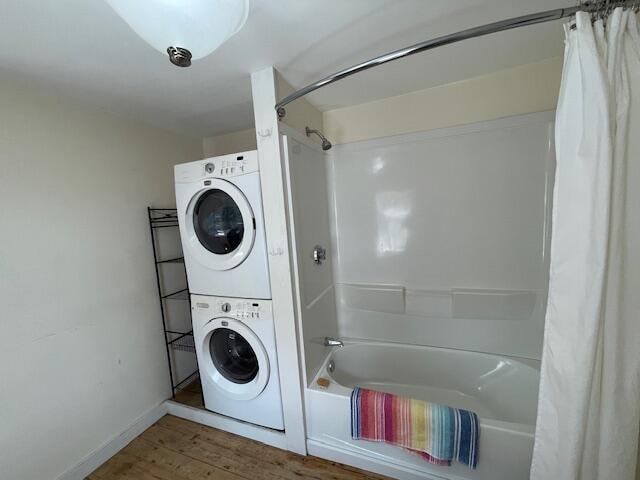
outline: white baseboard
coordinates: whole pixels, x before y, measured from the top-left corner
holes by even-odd
[[[401,480],[447,480],[445,477],[432,475],[413,469],[398,465],[394,465],[374,458],[319,441],[308,439],[307,444],[308,454],[328,460],[348,465],[378,474]]]
[[[168,399],[165,403],[167,413],[178,417],[245,437],[282,449],[287,449],[285,433],[282,432],[258,426],[198,408],[191,407]]]
[[[92,452],[87,455],[78,463],[68,469],[56,478],[56,480],[82,480],[122,449],[134,439],[150,427],[167,413],[167,408],[164,401],[148,410],[140,416],[122,432],[108,440]]]

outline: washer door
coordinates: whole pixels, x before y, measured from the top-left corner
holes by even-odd
[[[203,327],[204,333],[202,342],[198,347],[200,351],[200,357],[204,363],[204,374],[209,376],[219,390],[228,397],[239,400],[248,400],[257,397],[266,387],[269,377],[269,359],[263,345],[253,331],[242,322],[229,318],[221,318],[212,320]]]
[[[248,201],[241,191],[234,185],[227,181],[219,179],[206,180],[206,188],[199,190],[192,198],[187,207],[185,222],[189,247],[194,256],[206,266],[215,270],[229,270],[241,264],[247,257],[251,251],[255,238],[255,222],[253,212]]]

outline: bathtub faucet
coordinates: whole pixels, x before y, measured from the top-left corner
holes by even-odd
[[[344,345],[342,341],[331,337],[324,337],[324,345],[333,347],[336,346],[342,347]]]

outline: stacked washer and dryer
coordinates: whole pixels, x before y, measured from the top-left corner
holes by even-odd
[[[284,428],[272,308],[257,150],[237,154],[221,156],[175,166],[175,184],[178,218],[193,312],[193,331],[205,405],[208,410],[240,420],[279,430]]]

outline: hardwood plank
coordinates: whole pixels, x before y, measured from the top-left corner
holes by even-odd
[[[338,480],[347,479],[382,479],[386,478],[372,473],[310,456],[301,456],[287,451],[274,448],[256,441],[235,435],[221,430],[213,429],[203,425],[168,415],[158,421],[157,425],[165,427],[176,432],[180,432],[185,435],[199,435],[204,441],[225,454],[240,456],[245,459],[254,458],[260,463],[272,464],[278,467],[285,467],[294,474],[287,477],[287,479],[299,479],[301,474],[311,478],[315,478],[314,470],[323,470],[323,475],[319,478],[330,478]],[[300,468],[292,470],[292,464],[297,464]],[[328,466],[336,467],[335,471],[327,470]],[[304,471],[299,471],[301,467]]]
[[[196,378],[193,382],[188,385],[183,389],[177,393],[174,400],[179,403],[180,403],[197,408],[204,408],[202,397],[202,393],[201,384],[199,378]]]
[[[220,430],[215,429],[193,422],[184,420],[170,415],[166,415],[156,423],[161,426],[173,431],[181,433],[185,435],[200,435],[208,442],[225,450],[230,450],[235,454],[239,454],[250,457],[262,459],[266,456],[277,457],[281,458],[292,453],[283,450],[277,449],[256,441]]]
[[[181,480],[185,480],[185,477],[178,477],[160,466],[155,465],[140,458],[126,451],[122,451],[108,462],[102,467],[88,477],[87,480],[123,480],[128,479],[151,480],[166,480],[170,479]]]
[[[313,457],[299,455],[216,429],[167,415],[143,433],[120,452],[90,475],[86,480],[189,480],[204,479],[227,480],[358,480],[386,478],[351,467]]]
[[[211,465],[214,465],[248,479],[260,478],[263,474],[265,479],[282,480],[281,476],[265,471],[261,462],[249,457],[243,457],[235,454],[224,445],[211,443],[198,434],[176,432],[156,424],[145,432],[145,437],[149,442],[163,446],[173,451],[192,458],[196,458]]]
[[[138,437],[120,453],[114,457],[115,462],[100,472],[101,478],[108,479],[151,478],[155,480],[187,480],[205,478],[220,480],[242,480],[243,478],[219,468],[147,441],[144,437]],[[138,476],[140,471],[145,472],[145,477]]]
[[[180,392],[176,394],[175,401],[182,404],[193,407],[198,408],[203,408],[203,405],[201,393],[186,390]]]

